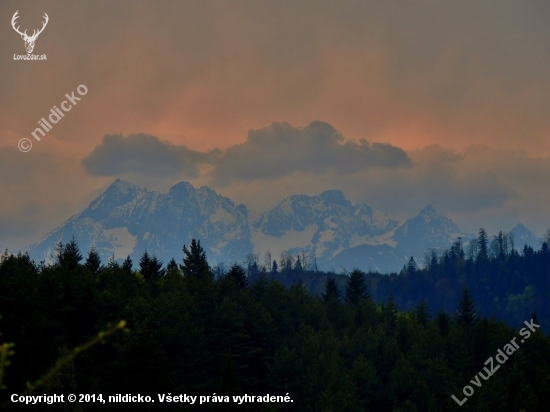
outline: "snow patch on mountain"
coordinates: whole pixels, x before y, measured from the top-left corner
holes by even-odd
[[[132,254],[134,249],[137,244],[137,237],[131,234],[126,227],[118,227],[110,229],[103,229],[104,236],[113,247],[112,253],[116,259],[123,259]]]
[[[51,261],[57,242],[68,243],[74,235],[84,256],[93,244],[104,262],[112,256],[123,260],[128,254],[136,264],[145,250],[167,263],[172,257],[181,262],[183,244],[188,245],[193,237],[200,240],[211,264],[234,262],[242,262],[249,253],[263,254],[269,250],[275,260],[284,253],[315,255],[319,269],[329,269],[336,266],[350,267],[355,264],[363,270],[398,271],[412,255],[419,261],[427,249],[448,247],[462,233],[452,221],[428,206],[415,216],[401,224],[396,220],[366,204],[352,204],[340,190],[328,190],[316,196],[294,195],[284,199],[272,209],[263,213],[249,211],[245,205],[238,205],[205,186],[196,189],[189,182],[181,182],[171,187],[167,193],[160,193],[117,179],[85,209],[51,232],[44,239],[26,248],[33,259]]]

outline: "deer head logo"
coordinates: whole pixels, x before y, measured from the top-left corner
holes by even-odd
[[[45,20],[41,29],[39,30],[34,30],[32,36],[28,36],[26,32],[19,31],[19,26],[15,27],[16,21],[18,17],[18,11],[16,11],[12,18],[12,26],[15,31],[20,34],[22,38],[25,42],[25,47],[28,54],[32,53],[36,40],[39,34],[43,31],[46,26],[48,22],[49,18],[47,14],[44,15]]]

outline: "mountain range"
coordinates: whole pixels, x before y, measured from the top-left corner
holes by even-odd
[[[181,182],[171,187],[167,193],[160,193],[117,179],[82,212],[73,216],[42,239],[24,249],[36,261],[51,262],[57,242],[65,244],[74,236],[83,252],[87,252],[93,244],[104,262],[113,256],[117,259],[123,259],[129,255],[136,264],[145,250],[167,263],[172,257],[181,262],[183,256],[182,247],[189,244],[192,238],[199,239],[211,264],[242,262],[254,255],[259,256],[270,255],[277,260],[284,254],[307,256],[309,263],[315,262],[318,269],[342,271],[357,268],[385,273],[400,270],[412,255],[420,264],[425,252],[432,248],[439,249],[446,248],[459,237],[466,240],[476,237],[462,232],[455,223],[428,205],[416,215],[403,222],[396,220],[366,204],[352,204],[340,190],[328,190],[316,196],[294,195],[286,198],[269,211],[261,213],[251,211],[243,204],[238,205],[205,186],[194,188],[189,182]],[[513,229],[516,246],[541,242],[521,223]]]

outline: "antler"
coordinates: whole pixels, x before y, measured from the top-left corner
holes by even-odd
[[[18,11],[16,11],[12,18],[12,19],[11,23],[14,30],[22,36],[27,36],[26,31],[26,29],[24,33],[23,33],[19,31],[19,26],[17,27],[15,27],[16,20],[19,16],[18,15]]]
[[[43,31],[47,24],[49,20],[49,18],[47,14],[45,13],[45,21],[43,24],[43,26],[37,33],[35,29],[33,32],[33,34],[31,37],[31,39],[36,39],[41,32]]]

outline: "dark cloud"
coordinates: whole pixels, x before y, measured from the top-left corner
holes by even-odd
[[[358,143],[344,140],[343,136],[328,123],[315,121],[303,128],[297,128],[287,123],[273,123],[268,127],[250,132],[245,143],[235,145],[229,148],[218,161],[212,173],[214,183],[226,184],[233,180],[244,181],[279,178],[298,172],[324,173],[331,170],[338,175],[368,170],[372,168],[400,168],[410,166],[410,159],[403,150],[390,144],[370,143],[363,139]]]
[[[419,150],[410,152],[413,166],[406,170],[390,170],[384,173],[366,175],[347,181],[340,180],[337,184],[357,187],[358,195],[363,192],[383,210],[399,214],[405,206],[416,211],[429,203],[442,210],[455,213],[466,213],[500,207],[507,202],[516,198],[518,194],[514,187],[497,168],[486,168],[470,155],[455,152],[436,145],[431,145]],[[486,158],[500,156],[494,153]]]
[[[160,140],[155,136],[144,134],[136,134],[125,137],[121,134],[104,136],[102,143],[95,148],[92,153],[82,160],[83,167],[91,174],[97,176],[121,176],[129,174],[143,174],[151,176],[178,176],[190,178],[198,176],[200,164],[211,162],[220,152],[214,151],[205,153],[192,150],[182,145],[177,146]]]

